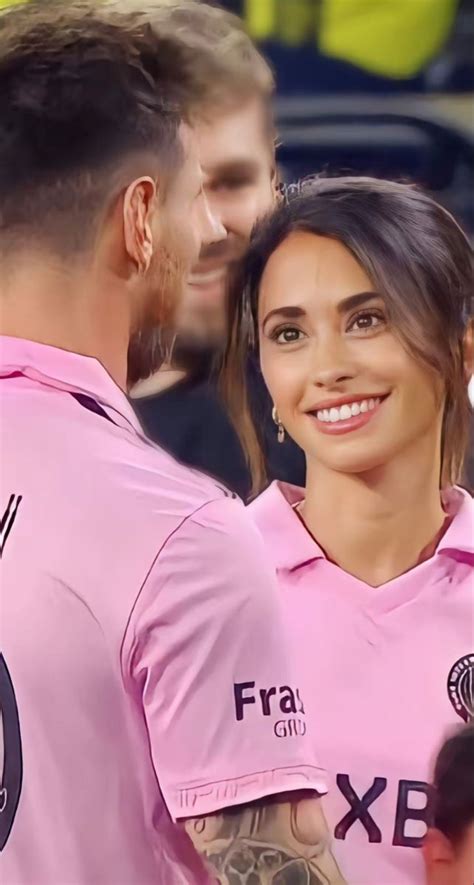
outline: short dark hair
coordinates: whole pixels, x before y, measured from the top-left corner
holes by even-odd
[[[269,64],[247,33],[241,18],[214,2],[202,2],[198,0],[117,0],[127,10],[141,9],[153,27],[163,34],[168,33],[177,34],[180,40],[193,55],[193,72],[199,87],[200,102],[198,110],[212,115],[254,97],[260,97],[265,113],[265,124],[273,142],[275,135],[272,104],[275,83],[273,73]],[[115,0],[108,0],[112,6]]]
[[[169,33],[162,38],[159,29],[150,27],[141,15],[106,12],[100,4],[71,0],[66,5],[53,0],[34,0],[26,6],[14,8],[0,17],[0,250],[5,251],[20,238],[47,242],[59,251],[80,251],[94,238],[96,222],[106,210],[114,190],[121,192],[116,173],[121,163],[135,154],[152,153],[165,169],[181,162],[179,124],[187,112],[186,103],[192,95],[192,64],[188,50]]]
[[[435,766],[433,792],[433,825],[440,830],[455,843],[462,839],[467,827],[474,822],[474,722],[470,722],[447,739],[440,751]]]
[[[471,413],[464,367],[464,338],[472,312],[472,248],[466,236],[451,215],[428,195],[408,184],[365,177],[314,177],[293,189],[281,206],[258,226],[240,276],[230,299],[230,338],[226,356],[222,387],[252,466],[255,492],[264,480],[258,442],[249,419],[243,387],[243,365],[249,334],[256,341],[258,296],[261,279],[270,256],[292,231],[305,231],[337,240],[350,250],[387,302],[387,307],[394,326],[409,351],[443,378],[447,390],[443,424],[441,485],[451,484],[459,480],[466,451],[469,421]]]

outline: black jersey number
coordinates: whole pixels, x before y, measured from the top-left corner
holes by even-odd
[[[4,657],[0,653],[0,852],[4,849],[10,835],[20,799],[22,783],[22,750],[19,717],[13,685]]]

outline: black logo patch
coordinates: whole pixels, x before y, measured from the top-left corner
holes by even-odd
[[[448,694],[453,707],[457,714],[467,723],[474,718],[474,654],[467,654],[459,659],[452,667],[448,676],[447,685]]]

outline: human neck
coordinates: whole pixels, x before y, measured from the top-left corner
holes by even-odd
[[[135,383],[129,392],[132,399],[138,399],[160,394],[186,380],[198,380],[211,375],[213,370],[213,364],[217,359],[219,351],[215,348],[204,349],[191,348],[180,343],[178,337],[172,352],[172,358],[165,361],[156,372]]]
[[[107,272],[100,271],[92,264],[80,270],[72,263],[68,266],[53,258],[29,256],[13,270],[5,269],[0,272],[0,334],[26,339],[95,358],[100,362],[119,386],[126,390],[127,351],[130,331],[130,320],[122,282]]]
[[[320,464],[308,461],[306,497],[300,512],[309,530],[330,559],[346,571],[373,587],[377,587],[397,577],[417,564],[426,549],[440,531],[445,518],[439,491],[439,461],[430,454],[429,445],[424,444],[418,452],[408,451],[387,465],[365,474],[348,474],[325,469]]]
[[[174,367],[167,363],[161,366],[159,370],[145,379],[138,381],[129,392],[132,399],[139,399],[159,394],[171,388],[183,380],[187,377],[186,371]]]

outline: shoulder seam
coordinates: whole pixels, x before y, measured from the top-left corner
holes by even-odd
[[[154,556],[143,580],[138,590],[124,627],[120,647],[120,662],[122,677],[126,676],[123,666],[123,648],[126,636],[130,626],[136,608],[143,591],[152,572],[161,554],[170,540],[172,540],[182,527],[207,506],[216,502],[229,498],[229,495],[224,492],[222,496],[217,496],[206,500],[189,513],[185,515],[163,542]],[[219,486],[216,487],[221,491],[223,491]]]

